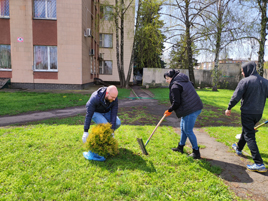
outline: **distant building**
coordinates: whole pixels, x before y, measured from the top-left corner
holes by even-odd
[[[219,60],[219,64],[242,64],[249,61],[250,60],[234,60],[230,58],[226,58],[228,59]],[[210,70],[214,69],[214,62],[202,62],[199,64],[199,68],[195,68],[197,69]],[[255,61],[256,64],[258,64],[258,61]]]
[[[106,17],[106,11],[109,11],[109,7],[102,7],[102,0],[13,0],[0,0],[0,78],[10,78],[12,87],[35,89],[82,89],[92,84],[95,78],[100,78],[106,81],[112,81],[119,82],[118,72],[116,64],[115,47],[115,29],[106,30],[106,22],[110,20]],[[129,65],[134,33],[134,14],[133,9],[129,9],[125,30],[125,55],[124,60],[125,72],[127,72]],[[104,18],[100,20],[100,15]]]

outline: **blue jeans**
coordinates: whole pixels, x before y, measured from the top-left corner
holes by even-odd
[[[192,145],[192,148],[196,150],[198,150],[198,146],[196,137],[193,131],[194,126],[197,118],[199,114],[200,114],[202,110],[198,110],[198,111],[192,113],[184,117],[181,117],[181,121],[180,125],[181,131],[181,137],[179,145],[180,145],[184,146],[186,142],[187,138],[188,137]]]
[[[104,113],[94,112],[93,117],[92,115],[92,119],[96,124],[105,123],[109,123],[107,122],[111,123],[111,111],[110,111],[106,113]],[[116,123],[115,130],[119,128],[121,125],[121,121],[117,115],[116,119]]]

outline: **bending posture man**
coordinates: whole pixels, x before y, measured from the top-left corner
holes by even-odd
[[[102,87],[100,88],[92,94],[89,100],[86,105],[87,111],[84,124],[84,133],[82,139],[83,142],[85,143],[88,136],[88,131],[90,127],[91,120],[98,124],[102,123],[106,123],[108,122],[112,124],[112,128],[114,131],[120,127],[121,123],[120,119],[117,117],[118,109],[118,98],[117,100],[118,92],[116,86],[112,85],[108,87]]]
[[[231,116],[231,110],[241,99],[241,112],[242,132],[241,136],[237,144],[233,144],[232,146],[235,150],[237,155],[242,155],[242,151],[246,143],[250,149],[252,157],[255,163],[252,165],[247,165],[247,169],[251,171],[266,172],[267,170],[264,165],[260,154],[258,148],[255,137],[255,132],[254,127],[257,122],[261,119],[267,96],[268,98],[268,81],[259,75],[256,70],[256,66],[255,62],[249,62],[242,65],[242,74],[245,78],[242,79],[238,84],[229,103],[228,108],[225,112],[226,116]]]

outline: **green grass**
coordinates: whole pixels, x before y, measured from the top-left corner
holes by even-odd
[[[49,93],[27,92],[0,92],[0,116],[7,115],[14,115],[23,113],[27,112],[40,111],[44,111],[54,109],[60,109],[64,108],[77,106],[81,106],[85,105],[89,98],[90,98],[91,94],[86,95],[77,93]],[[124,89],[118,88],[119,93],[118,97],[119,99],[128,97],[130,93],[130,89]]]
[[[155,126],[131,126],[123,125],[114,133],[119,143],[120,154],[103,162],[89,161],[85,159],[82,154],[84,150],[81,139],[82,125],[68,125],[66,120],[58,120],[58,125],[52,125],[48,123],[33,125],[0,129],[0,200],[179,200],[229,200],[239,200],[217,175],[221,172],[220,168],[211,165],[204,160],[194,160],[188,157],[171,151],[170,147],[174,147],[179,138],[172,127],[159,127],[156,133],[158,138],[153,138],[147,146],[148,156],[142,155],[136,137],[142,137],[145,141]]]

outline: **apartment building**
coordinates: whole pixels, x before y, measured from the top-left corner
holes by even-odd
[[[115,5],[115,1],[108,0],[100,0],[101,6],[100,29],[99,27],[100,35],[100,54],[103,59],[99,64],[99,75],[100,79],[104,80],[104,81],[117,82],[119,81],[119,77],[116,60],[116,43],[115,24],[111,14],[113,11],[113,6]],[[124,16],[124,71],[127,76],[131,56],[134,37],[134,29],[135,11],[134,2],[130,0],[125,0],[125,8],[128,8]],[[133,67],[132,70],[131,83],[133,79]]]
[[[82,89],[90,86],[94,82],[94,78],[100,78],[106,81],[119,81],[116,65],[115,52],[115,34],[112,32],[100,32],[101,22],[105,23],[105,20],[100,20],[100,13],[101,3],[97,0],[0,0],[0,78],[9,78],[11,82],[11,87],[34,89]],[[133,22],[132,33],[134,29],[134,24]],[[133,37],[128,39],[133,41]],[[110,34],[108,37],[104,34]]]

